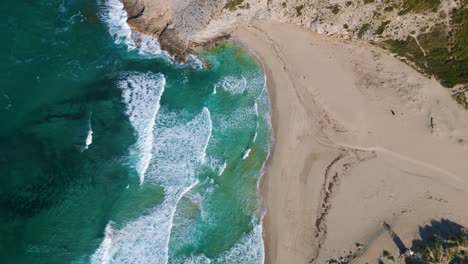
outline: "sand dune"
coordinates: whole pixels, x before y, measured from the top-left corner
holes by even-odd
[[[356,264],[376,260],[384,248],[398,257],[398,249],[383,228],[384,221],[388,222],[408,247],[416,235],[417,227],[433,219],[446,218],[468,227],[468,113],[455,103],[448,92],[435,80],[426,78],[400,61],[365,43],[353,43],[330,39],[292,25],[260,22],[236,30],[232,37],[253,52],[262,64],[267,75],[271,100],[275,142],[269,170],[262,183],[262,196],[268,211],[264,220],[267,263],[309,263],[312,259],[321,264],[328,259],[357,253]],[[356,242],[364,244],[366,250],[357,250]]]

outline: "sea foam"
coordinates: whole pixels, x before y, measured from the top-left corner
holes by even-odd
[[[152,151],[153,147],[155,119],[160,107],[160,99],[165,87],[165,75],[148,72],[148,73],[127,72],[122,74],[123,78],[117,83],[122,92],[122,97],[126,107],[126,114],[137,133],[137,142],[132,151],[138,158],[136,165],[136,169],[140,177],[140,183],[143,183],[147,169],[152,158]]]
[[[99,0],[99,10],[98,15],[101,20],[107,25],[109,33],[113,37],[116,44],[125,44],[131,50],[136,48],[135,42],[133,40],[131,36],[132,32],[127,22],[128,16],[123,4],[118,0]]]
[[[214,259],[210,259],[203,254],[195,255],[191,255],[187,257],[183,258],[175,259],[173,263],[188,264],[207,264],[212,263],[235,264],[257,264],[264,263],[264,245],[262,237],[262,226],[260,223],[255,225],[253,229],[250,233],[246,234],[235,244],[231,248],[224,252]]]
[[[264,245],[262,237],[262,224],[256,224],[251,232],[245,235],[232,247],[227,251],[222,254],[217,260],[216,263],[230,263],[243,264],[264,263]]]
[[[247,82],[246,78],[242,76],[242,77],[227,76],[223,79],[222,84],[222,86],[224,90],[232,94],[241,94],[245,91],[247,86]]]
[[[82,153],[84,150],[88,149],[91,144],[92,144],[93,138],[93,131],[91,125],[91,120],[92,112],[88,120],[88,129],[87,136],[85,140],[85,144],[82,150],[81,149]]]
[[[106,232],[106,236],[98,249],[92,257],[92,263],[103,263],[106,259],[113,263],[168,263],[169,251],[169,244],[174,217],[178,203],[184,195],[197,185],[196,169],[202,165],[208,143],[211,134],[209,109],[204,108],[202,112],[186,123],[179,121],[184,119],[181,113],[174,113],[162,108],[158,115],[155,128],[153,132],[154,136],[152,161],[144,184],[160,184],[164,189],[164,199],[162,203],[148,213],[126,224],[122,229]]]
[[[242,159],[245,160],[247,158],[248,158],[249,155],[251,151],[250,147],[249,149],[246,150],[243,155]]]
[[[109,33],[113,38],[116,44],[123,44],[127,46],[128,50],[137,50],[141,54],[155,56],[168,55],[161,50],[159,42],[155,37],[137,32],[131,30],[131,29],[127,22],[128,16],[123,4],[118,0],[99,0],[99,10],[98,15],[101,20],[107,25]]]

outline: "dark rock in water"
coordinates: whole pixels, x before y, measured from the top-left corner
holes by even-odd
[[[165,29],[161,34],[159,37],[159,41],[162,49],[166,51],[173,56],[178,61],[184,61],[186,57],[190,52],[191,54],[191,50],[188,46],[187,42],[182,40],[182,39],[174,29]]]
[[[205,27],[208,23],[211,16],[204,12],[213,14],[222,7],[222,2],[218,1],[189,1],[186,4],[176,3],[166,0],[155,1],[143,0],[121,0],[127,12],[128,16],[127,22],[132,29],[142,33],[158,37],[162,49],[166,51],[178,61],[181,62],[185,61],[188,54],[193,53],[193,49],[213,44],[218,38],[214,37],[201,43],[190,41],[189,37]]]
[[[179,33],[174,30],[171,21],[169,6],[167,1],[154,1],[150,2],[148,1],[144,2],[141,0],[121,0],[127,12],[128,16],[127,22],[132,29],[142,33],[158,37],[162,49],[166,51],[178,61],[184,61],[187,54],[190,52],[188,48],[188,43],[181,38]]]

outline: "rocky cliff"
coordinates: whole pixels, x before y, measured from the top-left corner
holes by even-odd
[[[128,22],[134,29],[158,36],[162,47],[181,60],[194,48],[217,38],[229,35],[230,31],[253,20],[270,20],[301,25],[318,33],[342,38],[369,42],[385,49],[427,75],[434,76],[446,87],[454,87],[454,97],[462,104],[468,107],[465,91],[468,80],[468,0],[296,0],[128,0],[122,0],[129,14]]]

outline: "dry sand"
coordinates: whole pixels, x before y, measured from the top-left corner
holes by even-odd
[[[359,252],[355,263],[375,263],[384,248],[398,257],[398,249],[382,227],[385,220],[408,247],[416,236],[419,227],[432,219],[446,218],[468,227],[468,113],[456,104],[447,91],[435,80],[426,78],[400,61],[365,43],[351,43],[327,38],[293,25],[259,22],[235,31],[233,38],[251,50],[260,60],[266,73],[272,106],[272,118],[274,138],[274,148],[270,161],[270,167],[262,182],[262,195],[267,211],[264,224],[267,263],[309,263],[313,258],[318,263],[357,251],[356,242],[366,244],[366,250]]]

